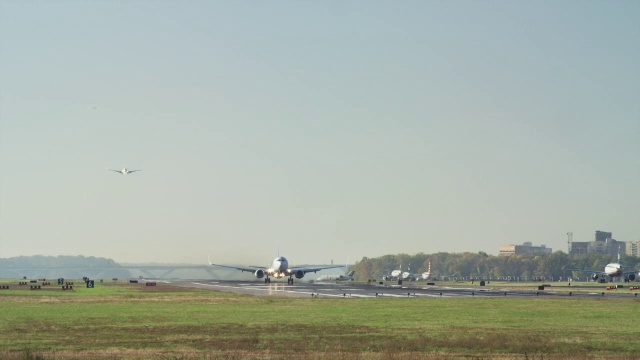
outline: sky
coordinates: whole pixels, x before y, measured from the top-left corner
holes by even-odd
[[[567,252],[567,232],[573,232],[574,241],[592,241],[596,230],[609,231],[617,241],[640,240],[640,2],[636,1],[171,1],[0,1],[0,258],[27,255],[78,255],[104,257],[127,263],[150,262],[206,264],[208,255],[214,262],[243,265],[268,264],[278,252],[294,264],[342,263],[397,253],[482,252],[497,255],[499,246],[527,242]],[[143,170],[126,176],[105,170],[125,168]]]

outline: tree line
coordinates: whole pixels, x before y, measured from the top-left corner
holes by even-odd
[[[365,257],[351,266],[351,270],[355,270],[355,275],[357,280],[380,279],[386,274],[401,267],[404,272],[410,268],[411,274],[421,274],[427,270],[429,261],[431,262],[431,279],[441,279],[445,277],[452,277],[458,279],[509,280],[523,281],[542,280],[562,280],[570,278],[585,280],[590,274],[569,271],[565,269],[586,269],[603,271],[607,263],[617,262],[617,255],[600,254],[596,253],[575,255],[569,255],[560,251],[548,254],[522,254],[507,256],[497,256],[489,255],[483,252],[475,253],[448,253],[444,252],[432,254],[419,253],[414,255],[403,254],[387,255],[375,258],[369,258]],[[640,259],[621,254],[621,263],[628,269],[640,269]]]
[[[111,259],[89,256],[69,256],[65,255],[59,256],[51,256],[36,255],[32,256],[22,256],[7,258],[0,258],[0,278],[16,278],[33,279],[40,278],[53,279],[57,278],[76,279],[87,277],[99,279],[106,278],[126,278],[130,277],[130,272]]]
[[[120,268],[121,266],[111,259],[91,256],[87,257],[81,255],[79,256],[68,256],[64,255],[58,256],[51,256],[35,255],[33,256],[22,256],[7,258],[0,258],[0,268],[26,268],[30,267],[45,268],[70,267],[87,268]]]

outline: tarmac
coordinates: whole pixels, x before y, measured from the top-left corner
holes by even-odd
[[[546,297],[623,299],[640,299],[639,295],[640,291],[623,288],[612,290],[605,290],[605,286],[543,286],[543,290],[538,286],[483,286],[464,284],[458,285],[442,284],[427,285],[423,283],[410,283],[406,285],[399,285],[394,282],[372,283],[352,282],[324,283],[296,282],[292,285],[274,280],[267,284],[261,281],[189,280],[164,280],[160,282],[178,286],[261,296],[291,297],[348,298],[471,298],[477,297],[526,298]]]

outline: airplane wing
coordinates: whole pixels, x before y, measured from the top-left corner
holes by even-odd
[[[141,171],[143,170],[139,169],[137,170],[130,170],[127,172],[131,173]]]
[[[605,272],[600,270],[578,269],[564,269],[567,271],[577,272],[591,275],[596,274],[598,277],[603,278],[604,278],[610,275]]]
[[[238,270],[244,272],[249,272],[253,273],[258,270],[262,270],[265,271],[268,269],[265,267],[247,267],[231,266],[227,265],[215,264],[213,263],[209,260],[210,265],[215,266],[233,269]]]
[[[118,173],[122,173],[121,172],[120,170],[108,169],[107,167],[107,170],[113,171]]]
[[[595,273],[599,275],[606,275],[606,273],[602,271],[598,270],[580,269],[566,268],[565,271],[571,271],[576,272],[587,273],[591,274]]]
[[[300,270],[301,271],[305,274],[311,272],[315,273],[322,270],[334,268],[346,267],[348,265],[334,265],[330,266],[313,268],[294,268],[288,269],[293,273],[294,273]]]

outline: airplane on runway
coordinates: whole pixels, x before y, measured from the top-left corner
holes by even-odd
[[[345,275],[323,275],[317,278],[316,281],[320,282],[327,281],[354,281],[354,277],[353,276],[355,272],[356,271],[352,271]]]
[[[130,170],[125,167],[121,170],[116,170],[107,168],[107,170],[113,171],[121,174],[122,175],[127,175],[132,173],[134,172],[141,171],[143,171],[139,169],[137,170]]]
[[[604,271],[591,270],[569,269],[565,270],[586,273],[592,273],[591,277],[594,281],[598,281],[598,279],[605,280],[606,277],[609,277],[609,281],[613,281],[613,278],[618,278],[622,277],[624,280],[624,282],[634,281],[636,278],[636,274],[640,272],[640,270],[634,270],[624,271],[624,266],[620,262],[620,246],[618,249],[617,263],[610,263],[606,265]]]
[[[274,259],[270,267],[245,267],[224,265],[211,263],[210,259],[209,261],[210,265],[234,269],[244,272],[251,272],[259,279],[264,278],[264,283],[271,283],[271,277],[278,279],[281,278],[288,277],[288,284],[292,285],[294,281],[293,278],[302,279],[306,273],[314,272],[315,273],[320,270],[343,267],[346,265],[334,265],[322,267],[310,268],[296,268],[294,267],[290,268],[288,260],[284,256],[279,256]]]

